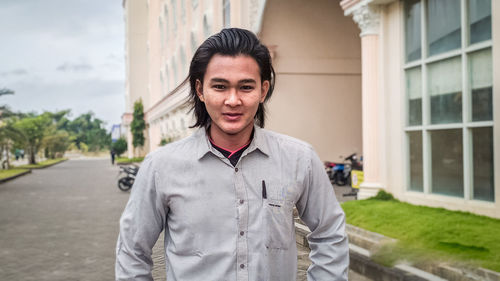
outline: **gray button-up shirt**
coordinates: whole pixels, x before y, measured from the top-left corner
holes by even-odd
[[[320,160],[310,145],[293,138],[265,130],[255,126],[254,137],[250,145],[244,152],[235,167],[218,151],[211,146],[204,129],[200,129],[192,136],[159,149],[149,154],[144,161],[137,176],[129,201],[120,220],[120,230],[116,253],[116,280],[151,280],[152,249],[161,231],[165,230],[165,247],[167,281],[199,280],[208,281],[232,280],[285,281],[296,280],[297,254],[292,207],[297,206],[298,214],[312,231],[308,238],[311,250],[310,257],[312,264],[308,270],[308,280],[346,280],[349,260],[347,238],[345,232],[345,216],[335,197],[334,192]],[[264,180],[266,188],[266,197],[262,192]]]

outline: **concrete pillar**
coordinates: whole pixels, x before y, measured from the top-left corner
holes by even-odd
[[[362,122],[363,144],[364,181],[361,185],[358,195],[358,199],[364,199],[375,195],[383,186],[381,182],[381,147],[380,136],[383,132],[381,131],[379,105],[380,100],[379,91],[379,43],[380,15],[378,5],[369,4],[370,1],[348,1],[350,5],[346,6],[341,4],[345,10],[345,15],[353,15],[353,20],[357,23],[361,30],[362,64]]]

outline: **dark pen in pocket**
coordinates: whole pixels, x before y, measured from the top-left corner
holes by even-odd
[[[266,185],[264,180],[262,180],[262,199],[267,199],[267,194]]]
[[[262,180],[262,197],[263,201],[265,198],[267,201],[267,192],[266,185],[264,180]],[[270,206],[277,207],[281,207],[280,205],[274,204],[269,203]]]

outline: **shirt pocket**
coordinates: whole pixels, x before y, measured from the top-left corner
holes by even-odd
[[[270,249],[277,249],[288,250],[290,246],[291,241],[294,237],[293,224],[293,202],[286,200],[266,199],[268,200],[264,200],[264,210],[266,229],[266,247]]]

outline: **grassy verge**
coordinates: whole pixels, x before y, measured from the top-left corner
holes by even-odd
[[[410,260],[416,263],[427,263],[439,261],[448,261],[484,267],[495,271],[500,272],[500,220],[463,212],[451,211],[440,208],[433,208],[413,205],[393,200],[368,199],[368,200],[351,201],[343,203],[342,206],[346,214],[347,223],[400,240],[396,245],[387,245],[383,247],[374,255],[374,259],[383,264],[391,265],[400,260]]]
[[[61,162],[68,159],[64,158],[58,158],[56,159],[50,159],[34,164],[21,165],[16,167],[16,168],[29,169],[33,169],[42,168]]]
[[[0,180],[1,180],[14,176],[18,175],[27,171],[29,170],[27,169],[23,169],[13,168],[15,169],[1,170],[0,171]]]
[[[139,163],[143,161],[144,159],[144,157],[127,158],[125,157],[119,157],[117,158],[116,159],[116,163],[119,164]]]

